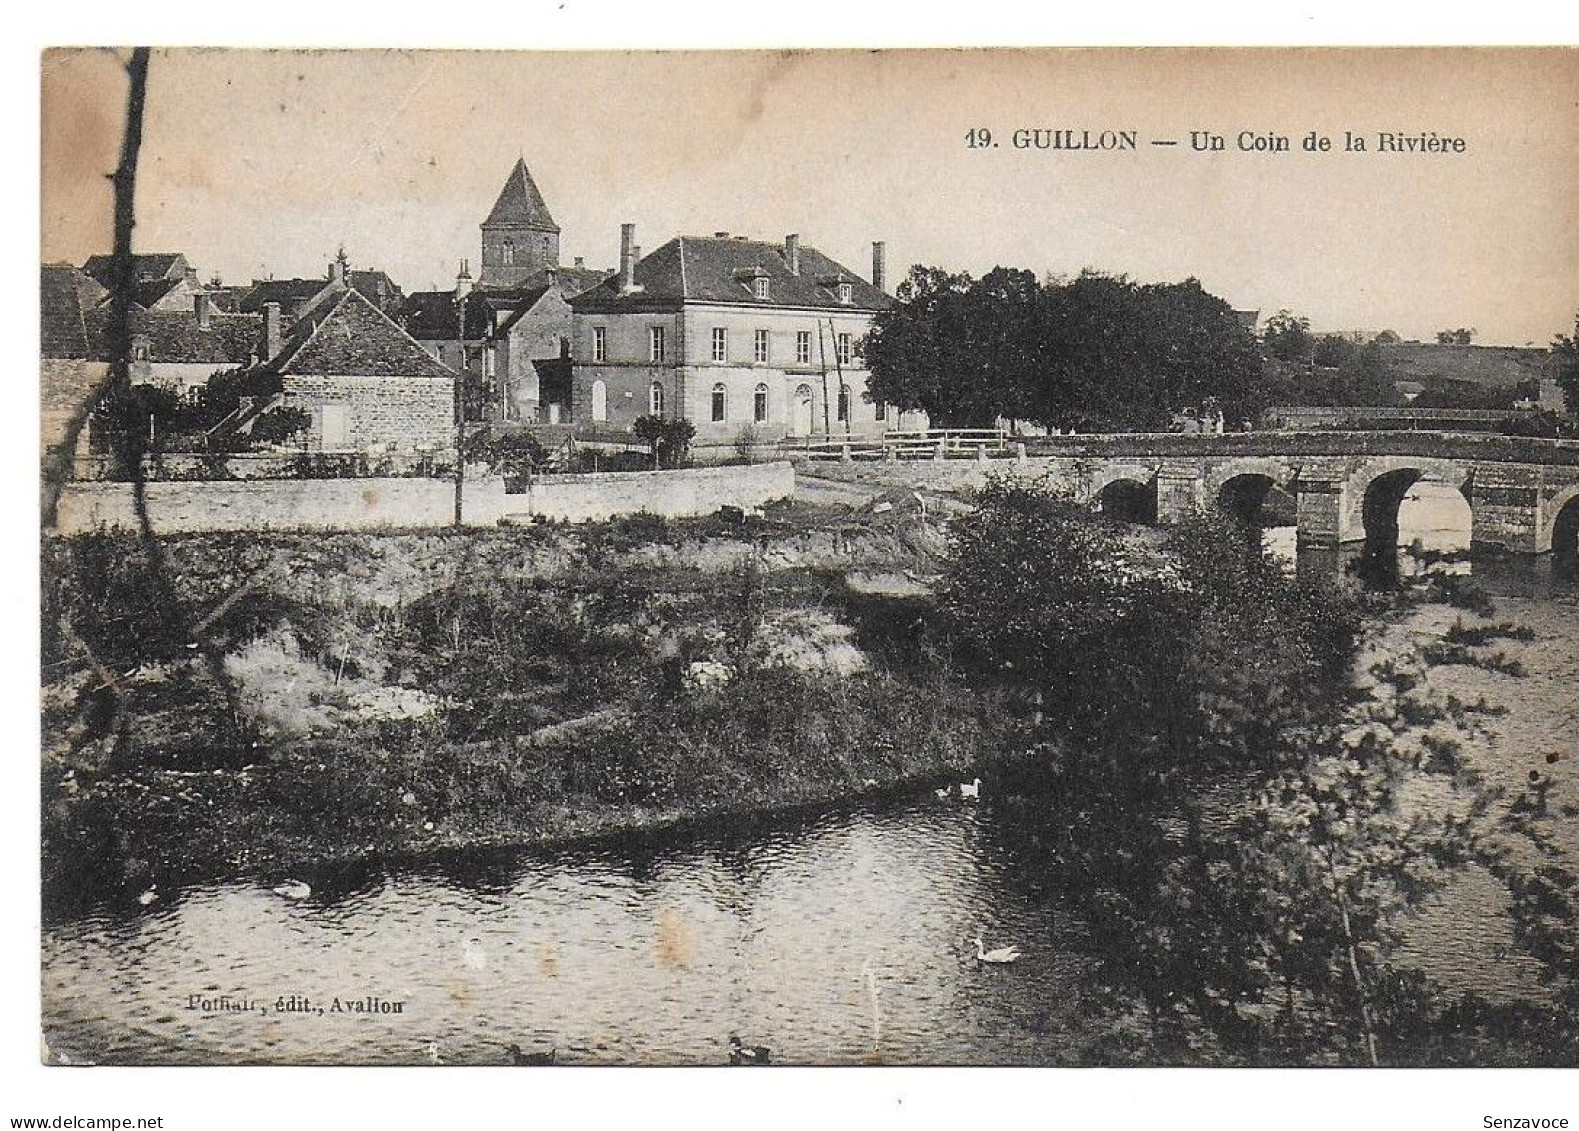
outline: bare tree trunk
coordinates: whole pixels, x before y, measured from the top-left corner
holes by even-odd
[[[1371,1067],[1379,1067],[1376,1038],[1367,994],[1357,959],[1357,946],[1354,938],[1346,901],[1343,895],[1337,874],[1331,850],[1329,846],[1325,853],[1334,896],[1340,911],[1340,918],[1345,939],[1349,969],[1359,998],[1361,1019]]]

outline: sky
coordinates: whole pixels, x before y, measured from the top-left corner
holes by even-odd
[[[887,241],[890,287],[913,262],[981,273],[999,264],[1066,276],[1088,267],[1152,282],[1195,278],[1237,308],[1304,313],[1318,329],[1393,329],[1410,338],[1464,325],[1484,344],[1543,344],[1573,330],[1579,287],[1579,50],[1310,50],[1274,49],[532,53],[381,51],[159,50],[153,57],[138,187],[138,250],[183,251],[207,279],[321,274],[342,244],[356,267],[381,267],[407,289],[449,288],[461,258],[479,261],[479,227],[515,159],[524,156],[561,229],[561,261],[613,266],[621,221],[637,223],[637,242],[650,250],[676,234],[738,233],[775,241],[791,231],[865,276],[873,239]],[[106,51],[47,52],[42,62],[42,259],[77,263],[109,246],[110,183],[124,122],[125,83],[119,55]],[[1016,129],[1135,131],[1134,151],[1017,149]],[[1464,139],[1463,153],[1376,153],[1380,132]],[[1240,152],[1239,133],[1287,136],[1289,153]],[[1191,132],[1220,134],[1225,151],[1195,152]],[[1343,152],[1345,130],[1366,139],[1367,153]],[[967,132],[984,126],[997,145],[970,147]],[[1329,152],[1304,151],[1310,132],[1332,139]]]

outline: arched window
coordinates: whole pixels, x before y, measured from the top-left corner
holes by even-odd
[[[726,389],[724,383],[717,383],[712,387],[711,406],[711,418],[713,422],[724,422],[726,418]]]
[[[541,253],[542,259],[545,264],[549,263],[550,253],[550,237],[546,234],[541,237]]]
[[[837,405],[837,419],[841,422],[848,422],[850,413],[850,390],[848,386],[841,386],[838,396]]]
[[[504,265],[513,265],[513,260],[514,250],[513,241],[506,239],[502,247],[502,261]]]
[[[593,422],[601,422],[607,420],[607,395],[605,382],[600,379],[594,381],[591,387],[591,414]]]
[[[661,382],[653,381],[650,387],[649,402],[649,412],[653,415],[662,415],[664,411],[664,390]]]
[[[766,422],[768,418],[768,386],[764,383],[759,383],[756,387],[754,394],[753,409],[753,418],[756,423]]]

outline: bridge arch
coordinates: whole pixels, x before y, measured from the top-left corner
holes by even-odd
[[[1121,522],[1155,525],[1157,520],[1157,493],[1155,480],[1143,480],[1139,477],[1117,476],[1110,479],[1093,497],[1093,501],[1103,515]]]
[[[1551,551],[1568,555],[1579,555],[1579,483],[1559,491],[1548,503],[1545,510],[1550,517],[1541,530],[1536,547],[1537,553]]]
[[[1203,493],[1208,500],[1215,500],[1221,497],[1224,487],[1233,480],[1246,476],[1260,476],[1279,488],[1286,490],[1294,480],[1297,470],[1289,460],[1273,456],[1236,458],[1208,466],[1203,481]]]
[[[1392,527],[1392,537],[1396,540],[1398,508],[1410,487],[1423,479],[1448,484],[1458,489],[1462,497],[1471,467],[1451,460],[1402,456],[1374,457],[1365,461],[1349,476],[1345,485],[1348,502],[1341,542],[1371,542],[1373,536],[1383,536],[1385,527]],[[1473,510],[1472,501],[1466,498],[1465,503]]]
[[[1151,467],[1122,463],[1110,463],[1092,470],[1087,481],[1087,498],[1093,502],[1097,501],[1105,490],[1116,481],[1128,481],[1145,488],[1154,490],[1156,473]]]

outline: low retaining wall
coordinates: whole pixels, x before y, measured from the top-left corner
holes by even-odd
[[[454,487],[452,480],[408,478],[151,482],[144,484],[146,507],[155,534],[277,530],[420,529],[446,527],[453,523]],[[507,494],[501,477],[466,481],[463,510],[466,526],[484,526],[535,517],[575,522],[600,520],[643,511],[675,518],[711,514],[726,504],[748,509],[791,495],[795,476],[788,462],[750,466],[545,477],[523,492]],[[60,495],[55,533],[70,535],[101,528],[139,530],[133,484],[120,482],[73,482]]]
[[[158,534],[271,530],[349,530],[373,528],[416,528],[448,525],[453,519],[454,483],[434,479],[372,478],[357,479],[147,482],[143,487],[151,527]],[[136,531],[140,527],[134,504],[134,484],[120,482],[68,483],[60,498],[55,529],[62,534],[82,533],[101,527]]]
[[[795,488],[795,473],[788,461],[763,464],[682,469],[671,471],[607,473],[544,476],[524,490],[502,497],[506,515],[517,520],[537,518],[575,522],[596,521],[641,511],[667,517],[691,517],[714,513],[724,504],[749,509],[791,496]]]

